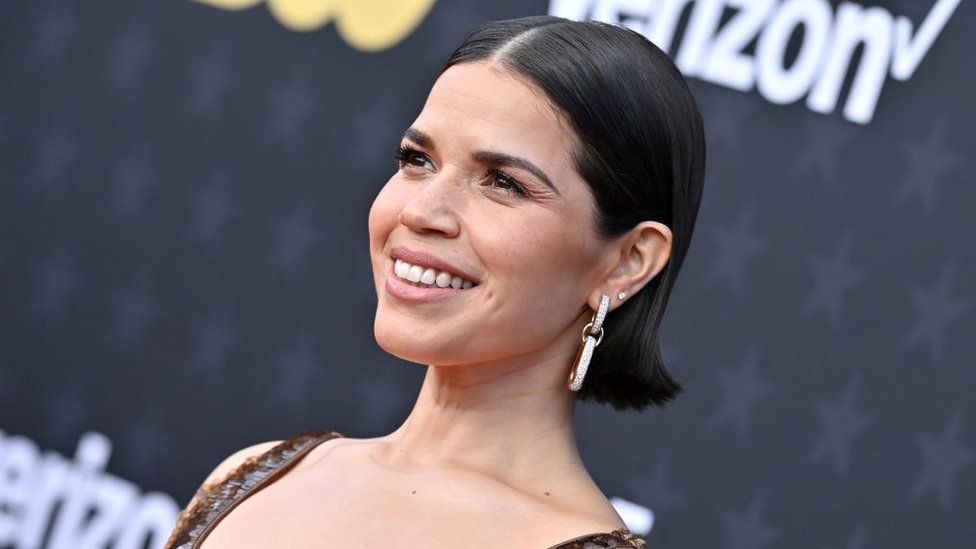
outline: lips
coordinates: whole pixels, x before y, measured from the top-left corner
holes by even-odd
[[[392,247],[390,255],[395,259],[400,259],[414,265],[432,268],[436,270],[447,272],[477,284],[480,282],[477,277],[457,265],[426,252],[411,249],[403,245],[397,245]]]
[[[398,277],[408,281],[413,284],[428,287],[433,287],[433,286],[445,288],[449,286],[455,289],[468,289],[474,286],[473,282],[462,278],[447,271],[438,271],[430,267],[426,268],[417,265],[413,265],[401,259],[397,258],[394,262],[394,274]]]
[[[426,287],[415,285],[408,281],[400,278],[394,272],[392,263],[386,275],[385,288],[387,293],[401,301],[415,304],[439,302],[467,294],[473,289],[461,289],[450,287],[442,287],[436,286]]]

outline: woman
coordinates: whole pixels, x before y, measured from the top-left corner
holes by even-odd
[[[666,404],[682,389],[664,370],[658,349],[658,326],[688,246],[701,198],[705,153],[701,117],[682,77],[667,56],[637,33],[610,25],[544,16],[489,23],[473,32],[451,56],[396,152],[399,168],[376,197],[369,215],[371,257],[378,298],[373,334],[383,349],[408,361],[430,365],[414,408],[400,427],[386,436],[356,440],[329,430],[251,446],[230,456],[213,471],[181,516],[168,547],[342,547],[375,548],[504,547],[508,548],[645,547],[645,541],[631,533],[581,463],[572,428],[576,398],[609,404],[620,410]]]

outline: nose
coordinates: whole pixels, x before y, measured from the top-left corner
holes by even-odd
[[[454,191],[457,186],[456,181],[449,170],[444,170],[417,186],[415,191],[403,205],[398,215],[399,222],[413,231],[419,233],[428,233],[435,232],[447,237],[453,237],[457,235],[460,226],[457,216],[457,201],[459,197]]]

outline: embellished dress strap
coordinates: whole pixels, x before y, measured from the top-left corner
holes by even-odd
[[[625,549],[647,549],[646,541],[634,534],[627,527],[609,532],[602,532],[589,534],[570,539],[547,549],[602,549],[606,548]]]
[[[165,545],[165,549],[196,549],[222,518],[247,497],[264,488],[290,469],[303,457],[321,443],[344,435],[335,431],[309,431],[295,436],[276,445],[262,454],[250,456],[221,479],[206,483],[199,488],[194,497],[180,515],[171,536]]]

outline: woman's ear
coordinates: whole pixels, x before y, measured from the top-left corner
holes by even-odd
[[[614,309],[622,303],[618,296],[621,291],[626,292],[625,302],[637,293],[664,268],[671,256],[673,236],[668,226],[656,221],[643,221],[610,243],[612,256],[610,269],[600,285],[594,291],[590,298],[590,305],[595,310],[599,305],[601,293],[607,293],[611,299],[610,311]]]

